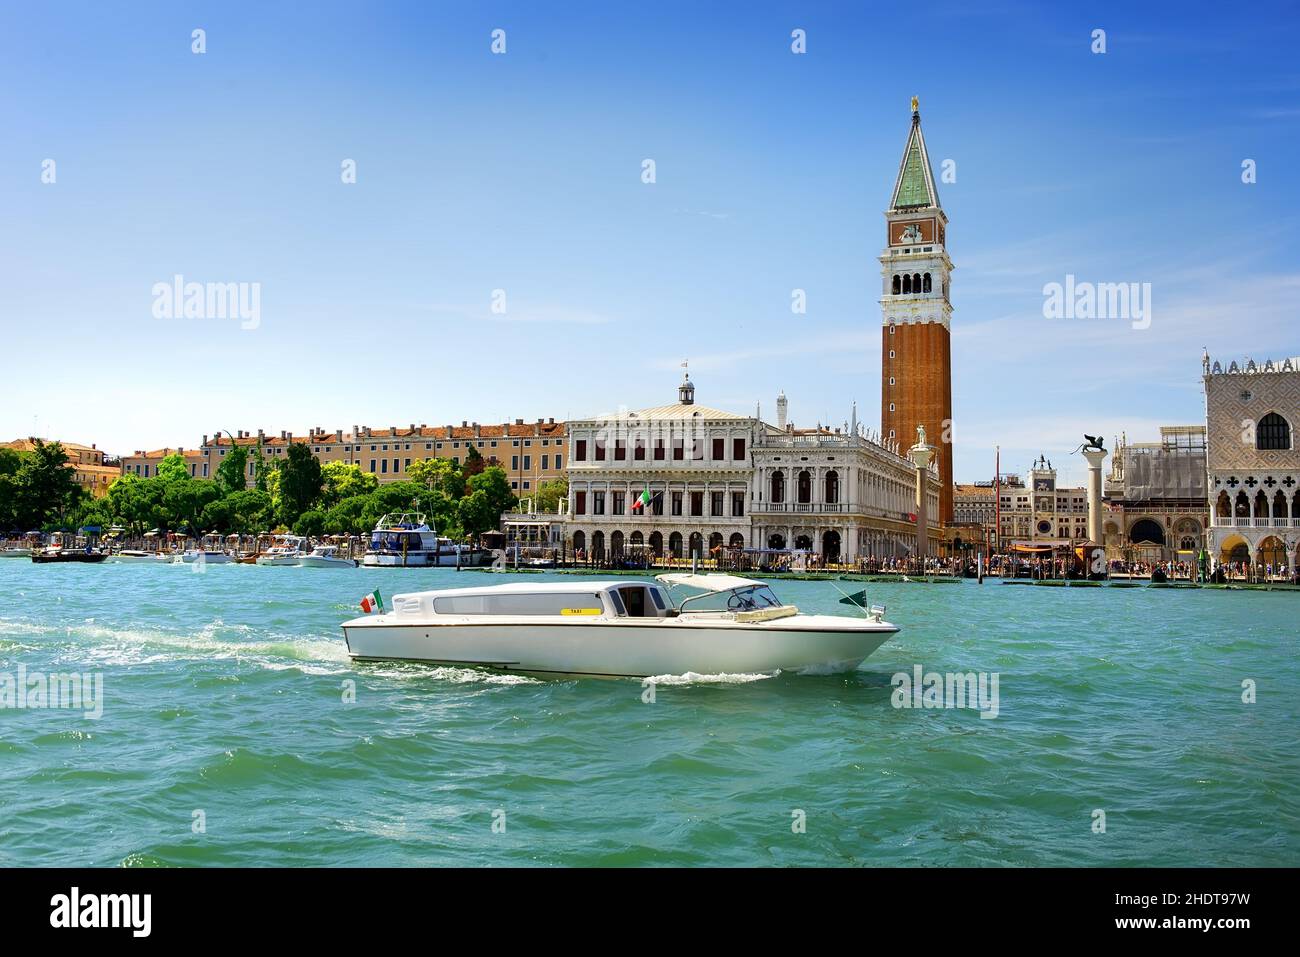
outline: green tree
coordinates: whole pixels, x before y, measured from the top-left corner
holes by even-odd
[[[476,537],[483,532],[498,527],[500,512],[494,508],[488,494],[482,490],[475,490],[460,499],[457,504],[457,515],[464,533]]]
[[[204,528],[201,519],[206,507],[221,497],[219,488],[214,481],[186,478],[178,480],[157,479],[164,487],[162,504],[169,528],[182,529],[196,535],[212,529]]]
[[[535,507],[538,512],[556,513],[561,502],[567,501],[569,489],[567,479],[562,478],[552,481],[539,484],[536,494],[536,502]]]
[[[233,522],[231,531],[241,534],[253,534],[267,531],[273,520],[272,504],[269,495],[265,492],[254,489],[234,493],[226,498],[233,513]]]
[[[159,462],[156,472],[157,477],[165,482],[181,480],[187,480],[190,476],[183,457],[176,452],[166,456]]]
[[[215,472],[215,477],[222,486],[226,494],[243,491],[248,487],[247,479],[248,451],[246,446],[232,445],[219,464]]]
[[[341,462],[331,462],[322,466],[321,470],[324,487],[321,502],[328,509],[353,496],[368,494],[378,488],[378,478],[372,473],[364,472],[358,465]],[[419,462],[414,462],[410,471],[414,471]]]
[[[342,500],[326,512],[324,527],[326,532],[332,534],[364,534],[373,529],[375,522],[366,523],[366,515],[372,499],[369,495],[356,495]]]
[[[29,529],[19,529],[20,522],[20,487],[17,476],[26,454],[13,449],[0,448],[0,534],[12,531],[25,531]]]
[[[322,495],[324,485],[321,464],[305,443],[291,443],[281,469],[279,482],[280,500],[278,504],[281,516],[286,524],[293,525],[303,513],[313,508]]]
[[[463,477],[467,480],[472,477],[481,474],[487,466],[487,464],[475,446],[468,444],[465,461],[460,470]]]
[[[293,526],[294,533],[298,535],[317,537],[325,533],[326,513],[315,509],[310,509],[299,515]]]
[[[68,457],[59,442],[48,443],[36,439],[32,450],[20,465],[15,477],[18,488],[18,522],[31,528],[42,528],[62,520],[65,510],[77,501],[77,488],[73,471],[67,467]]]
[[[438,490],[454,500],[464,494],[465,484],[463,475],[455,466],[450,459],[440,458],[428,458],[413,462],[407,471],[410,480],[421,484],[431,490]]]
[[[468,494],[480,491],[484,492],[491,507],[495,509],[498,515],[511,509],[519,502],[511,489],[505,471],[497,466],[490,466],[468,480]]]

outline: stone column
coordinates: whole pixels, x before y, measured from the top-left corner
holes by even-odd
[[[928,468],[936,451],[934,447],[926,443],[924,431],[918,427],[918,442],[908,451],[908,457],[913,463],[916,473],[916,501],[917,531],[916,558],[923,561],[928,557],[928,547],[927,484]]]
[[[1093,544],[1103,545],[1102,497],[1102,464],[1108,453],[1103,449],[1083,449],[1083,454],[1088,463],[1087,497],[1088,505],[1088,537]]]

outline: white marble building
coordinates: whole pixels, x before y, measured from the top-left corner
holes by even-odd
[[[1300,417],[1300,357],[1258,364],[1250,359],[1229,362],[1227,368],[1203,356],[1203,375],[1206,403],[1208,493],[1210,501],[1209,553],[1216,562],[1247,561],[1294,567],[1300,563],[1300,452],[1296,447],[1295,427]]]
[[[910,462],[896,450],[868,437],[854,417],[842,428],[797,429],[786,421],[785,395],[777,398],[778,424],[695,404],[695,387],[687,375],[679,386],[676,404],[567,422],[569,499],[565,536],[568,549],[602,557],[647,551],[659,555],[711,557],[731,548],[810,551],[829,561],[854,561],[861,557],[904,557],[915,549],[915,472]],[[932,554],[938,543],[939,478],[932,468],[928,474]],[[644,492],[650,500],[643,508],[634,507]]]

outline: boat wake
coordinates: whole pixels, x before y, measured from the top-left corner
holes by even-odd
[[[352,670],[345,646],[333,638],[258,632],[246,624],[226,625],[219,617],[192,632],[175,632],[157,628],[110,627],[96,623],[93,619],[61,626],[0,619],[0,633],[15,652],[51,652],[50,639],[61,640],[57,650],[60,666],[76,661],[91,667],[129,667],[183,661],[234,660],[271,670],[297,669],[310,674],[336,674]]]
[[[740,674],[703,674],[688,672],[678,675],[659,675],[641,679],[644,682],[651,682],[659,686],[682,686],[700,684],[743,684],[770,679],[781,675],[780,671],[766,673]]]

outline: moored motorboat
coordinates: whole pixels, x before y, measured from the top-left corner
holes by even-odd
[[[285,535],[278,535],[270,548],[258,555],[255,560],[255,564],[262,566],[296,566],[308,553],[305,547],[307,541],[303,536]]]
[[[0,558],[27,558],[31,556],[33,550],[29,547],[23,546],[16,546],[0,549]]]
[[[796,606],[781,604],[766,583],[727,575],[666,574],[655,581],[593,581],[521,583],[394,595],[391,610],[356,618],[342,625],[350,656],[356,659],[391,659],[488,667],[519,672],[635,677],[686,674],[745,674],[784,671],[827,673],[853,670],[899,628],[883,620],[884,608],[873,607],[866,618],[802,614]],[[677,604],[663,584],[700,592]]]
[[[338,547],[333,545],[318,545],[310,553],[299,558],[298,564],[303,567],[323,568],[334,567],[340,567],[353,568],[357,567],[357,562],[353,559],[340,556]]]
[[[486,550],[452,542],[449,538],[438,536],[434,528],[429,525],[422,513],[391,513],[383,516],[373,530],[361,563],[365,567],[471,567],[485,564],[489,556]]]
[[[181,561],[187,564],[199,563],[208,564],[226,564],[233,561],[232,557],[224,551],[203,549],[191,549],[183,552],[181,556]]]
[[[110,563],[135,564],[172,564],[176,558],[170,553],[156,552],[134,549],[123,549],[108,554],[106,561]]]
[[[60,545],[55,545],[31,554],[30,558],[33,563],[97,563],[102,562],[107,558],[104,552],[88,548],[65,548]]]

